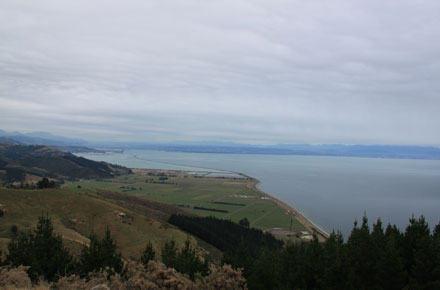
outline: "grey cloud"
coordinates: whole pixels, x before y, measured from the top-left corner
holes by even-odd
[[[44,131],[85,138],[106,139],[112,138],[137,141],[216,140],[262,143],[338,143],[425,144],[440,146],[440,95],[440,41],[439,1],[280,1],[84,1],[28,1],[4,0],[0,5],[0,122],[5,130]]]

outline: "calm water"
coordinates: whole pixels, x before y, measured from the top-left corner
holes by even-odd
[[[380,216],[384,223],[396,224],[403,230],[408,222],[408,218],[413,214],[417,217],[421,214],[425,215],[431,227],[440,221],[440,160],[426,160],[386,159],[358,158],[309,156],[289,156],[234,154],[209,154],[169,152],[146,150],[131,150],[121,154],[117,153],[107,154],[80,154],[86,158],[114,163],[135,168],[169,169],[195,171],[213,171],[221,175],[231,171],[244,173],[261,180],[260,189],[288,203],[299,210],[316,223],[328,231],[341,230],[345,237],[349,234],[355,219],[360,220],[365,212],[371,224]]]

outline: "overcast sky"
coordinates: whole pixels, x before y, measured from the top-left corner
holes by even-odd
[[[440,0],[357,1],[233,0],[218,1],[128,0],[113,1],[83,0],[60,1],[1,0],[0,5],[0,130],[45,131],[60,135],[92,140],[137,141],[228,141],[258,144],[291,143],[398,144],[440,145]]]

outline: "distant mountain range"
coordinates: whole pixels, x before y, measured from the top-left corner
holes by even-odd
[[[0,129],[0,143],[21,144],[37,144],[49,146],[53,146],[61,150],[72,153],[87,152],[103,153],[109,151],[129,149],[150,150],[157,150],[175,152],[202,153],[245,154],[293,155],[336,156],[380,158],[425,159],[440,159],[440,148],[436,147],[422,146],[386,145],[359,145],[325,144],[321,145],[301,144],[259,145],[242,144],[227,142],[184,142],[162,143],[132,142],[117,142],[113,141],[103,142],[91,142],[79,139],[75,139],[59,136],[44,132],[36,132],[23,134],[19,132],[7,132]],[[96,149],[94,148],[106,148],[106,150]]]
[[[124,174],[131,173],[130,169],[124,167],[103,162],[98,162],[75,156],[70,153],[64,152],[53,147],[41,145],[22,145],[6,144],[0,144],[0,181],[2,184],[25,183],[31,184],[44,177],[52,178],[61,182],[67,179],[79,179],[108,178]]]
[[[372,158],[390,158],[413,159],[440,159],[440,148],[433,147],[411,146],[372,145],[310,145],[306,144],[298,145],[258,146],[247,145],[243,146],[205,146],[195,145],[191,146],[185,145],[155,145],[145,146],[144,149],[150,149],[168,151],[195,153],[212,153],[235,154],[258,154],[281,155],[300,155],[323,156],[367,157]]]
[[[56,145],[77,146],[85,146],[89,143],[85,140],[69,138],[61,136],[54,135],[50,133],[44,132],[21,133],[16,131],[14,132],[8,132],[0,129],[0,137],[6,137],[20,142],[24,144],[36,144],[50,146]]]

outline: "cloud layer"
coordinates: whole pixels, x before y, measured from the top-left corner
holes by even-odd
[[[419,144],[440,146],[440,30],[440,1],[394,1],[264,1],[254,0],[232,1],[149,1],[139,0],[117,1],[105,0],[47,1],[5,0],[0,3],[0,123],[3,130],[44,131],[87,139],[149,141],[204,140],[255,143],[340,143]]]

